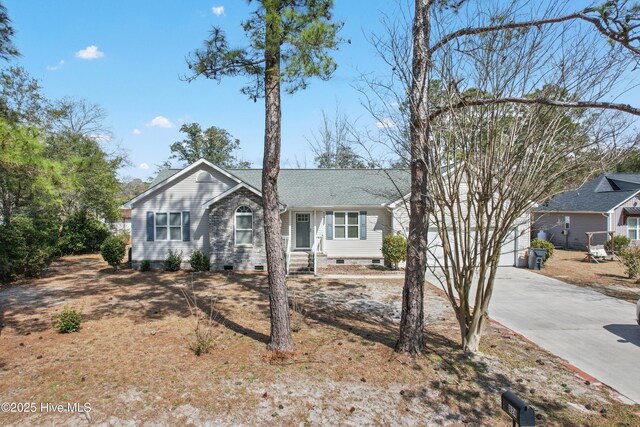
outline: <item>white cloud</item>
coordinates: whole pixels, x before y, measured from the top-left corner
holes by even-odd
[[[146,124],[147,127],[156,127],[167,128],[171,128],[175,126],[169,119],[163,116],[156,116],[156,117],[152,119],[149,123]]]
[[[91,60],[101,58],[104,56],[104,52],[100,51],[96,45],[91,45],[75,53],[75,57],[82,59]]]
[[[46,70],[51,71],[56,71],[62,68],[65,63],[65,61],[64,60],[60,60],[56,65],[50,66],[52,65],[47,65],[46,68]]]
[[[386,129],[393,128],[395,127],[395,123],[389,118],[384,118],[376,122],[376,127],[380,129]]]
[[[144,170],[148,170],[149,169],[149,165],[148,164],[143,162],[144,163],[142,163],[137,167]]]
[[[140,129],[136,128],[134,128],[132,132],[135,135],[140,135],[142,132],[141,133]]]
[[[224,14],[224,6],[214,6],[213,8],[212,6],[212,11],[216,16],[220,16]]]

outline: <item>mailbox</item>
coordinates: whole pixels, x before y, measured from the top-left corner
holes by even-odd
[[[501,408],[512,418],[514,426],[520,426],[524,427],[526,426],[535,427],[535,413],[534,409],[519,398],[511,391],[506,391],[501,396]]]

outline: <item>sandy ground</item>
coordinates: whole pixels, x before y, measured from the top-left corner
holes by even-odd
[[[0,402],[36,403],[34,413],[0,412],[0,425],[276,425],[295,426],[318,425],[467,425],[508,426],[512,425],[499,406],[501,391],[511,389],[537,408],[538,425],[640,425],[640,406],[624,405],[608,387],[586,381],[564,366],[561,361],[500,326],[489,326],[482,341],[482,355],[470,359],[459,350],[456,321],[439,291],[428,285],[425,290],[428,352],[414,359],[393,352],[399,322],[402,281],[387,279],[326,280],[298,279],[290,282],[290,294],[304,316],[296,316],[300,330],[294,333],[296,355],[286,360],[273,359],[266,349],[269,331],[266,275],[250,274],[138,272],[127,270],[114,273],[96,256],[67,257],[54,265],[48,277],[7,287],[0,291]],[[214,347],[210,353],[197,358],[189,348],[195,326],[180,288],[194,287],[202,308],[207,310],[209,298],[215,298]],[[54,318],[67,305],[81,310],[84,317],[81,332],[61,336],[54,328]],[[91,404],[91,412],[63,413],[42,410],[41,403],[62,404],[70,403]]]
[[[625,266],[619,261],[602,261],[598,263],[584,262],[585,253],[581,251],[560,250],[556,249],[552,257],[546,262],[544,268],[538,273],[576,285],[590,288],[606,295],[614,297],[635,303],[640,297],[640,283],[635,279],[629,279],[625,273]]]
[[[329,265],[324,268],[318,269],[318,274],[323,275],[332,275],[336,274],[353,275],[381,275],[385,274],[396,275],[400,275],[404,273],[404,269],[397,270],[380,265]]]

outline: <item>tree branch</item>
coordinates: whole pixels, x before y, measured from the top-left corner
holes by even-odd
[[[430,114],[429,119],[432,120],[449,111],[474,106],[506,104],[541,105],[564,108],[589,108],[615,110],[624,112],[638,116],[640,116],[640,109],[627,104],[592,101],[562,101],[543,98],[529,98],[508,97],[504,98],[492,98],[465,100],[459,102],[436,110]]]
[[[561,17],[521,22],[517,22],[481,27],[469,27],[458,30],[445,36],[437,42],[434,46],[429,49],[429,53],[432,54],[450,42],[461,37],[472,35],[476,35],[490,32],[532,27],[563,22],[581,18],[584,14],[592,9],[586,9],[582,11]]]
[[[482,34],[490,32],[533,27],[564,22],[579,19],[587,22],[595,26],[598,31],[607,38],[620,44],[634,53],[640,55],[640,49],[631,45],[633,41],[638,41],[638,37],[632,37],[631,32],[638,27],[632,24],[638,17],[631,14],[627,14],[623,17],[616,15],[614,16],[594,7],[590,7],[574,13],[559,17],[520,22],[514,22],[475,28],[471,27],[464,28],[449,34],[440,39],[434,46],[428,50],[431,55],[438,50],[450,42],[461,37]],[[600,13],[600,18],[588,15],[594,12]],[[613,23],[616,27],[615,29],[610,27],[609,22]],[[608,5],[611,7],[616,5]]]

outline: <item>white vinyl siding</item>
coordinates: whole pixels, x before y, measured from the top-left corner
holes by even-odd
[[[385,208],[363,208],[354,207],[350,209],[339,210],[336,212],[359,212],[361,210],[367,212],[366,221],[367,236],[366,240],[362,240],[354,238],[348,239],[335,239],[335,217],[334,220],[334,239],[330,240],[324,239],[324,244],[325,252],[329,258],[382,258],[382,244],[383,236],[391,230],[391,212]],[[317,211],[319,231],[319,235],[325,236],[325,211]]]
[[[164,260],[169,250],[183,251],[183,258],[187,260],[193,250],[200,249],[209,250],[209,211],[202,206],[205,202],[229,189],[238,183],[204,164],[187,175],[175,180],[162,189],[152,193],[133,204],[131,224],[132,244],[132,257],[134,261],[151,260]],[[147,241],[147,212],[162,213],[177,212],[190,211],[190,241],[183,242],[181,238],[177,240],[161,240]],[[197,176],[202,171],[208,171],[213,177],[212,182],[197,182]],[[154,228],[154,234],[158,231]]]

